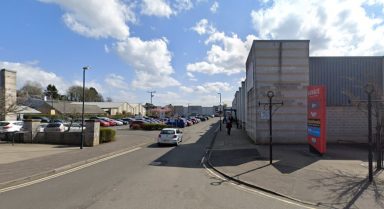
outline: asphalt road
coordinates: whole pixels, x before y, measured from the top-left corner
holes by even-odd
[[[226,182],[212,175],[202,166],[201,161],[213,136],[215,119],[204,122],[184,130],[184,142],[177,147],[168,146],[158,147],[155,143],[140,149],[58,177],[39,183],[0,194],[0,209],[22,209],[26,208],[35,209],[90,209],[119,208],[150,209],[154,208],[179,209],[184,208],[197,209],[256,208],[266,209],[271,208],[302,208],[297,205],[251,191],[246,190]]]

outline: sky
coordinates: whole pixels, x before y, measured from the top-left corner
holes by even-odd
[[[17,88],[21,88],[28,81],[39,82],[45,89],[48,84],[54,84],[62,95],[71,85],[82,85],[83,66],[91,66],[86,72],[86,86],[96,88],[105,98],[110,97],[115,102],[144,103],[150,102],[150,91],[154,91],[153,105],[197,105],[210,106],[219,104],[219,91],[221,94],[223,103],[231,105],[235,93],[245,78],[245,63],[253,40],[303,39],[310,40],[310,56],[384,56],[384,0],[242,0],[238,1],[228,0],[217,1],[213,0],[17,0],[1,0],[0,5],[2,11],[0,39],[0,68],[17,71]]]

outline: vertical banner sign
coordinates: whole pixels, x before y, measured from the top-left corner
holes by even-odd
[[[307,139],[309,144],[321,154],[324,154],[326,150],[326,105],[325,86],[308,86],[308,92],[307,96],[308,102],[307,119],[308,117],[307,124],[307,130],[308,134]]]

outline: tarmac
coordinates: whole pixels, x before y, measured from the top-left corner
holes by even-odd
[[[382,171],[378,171],[374,172],[374,180],[371,184],[368,180],[368,165],[367,160],[368,156],[367,147],[363,145],[341,144],[327,144],[327,152],[322,156],[310,152],[308,145],[302,144],[283,144],[273,145],[273,161],[270,165],[269,156],[269,145],[256,145],[247,135],[242,129],[232,128],[231,135],[227,135],[224,125],[222,131],[218,131],[208,158],[208,163],[215,170],[231,180],[263,191],[281,196],[317,208],[384,208],[384,175]]]
[[[384,208],[384,175],[382,171],[374,172],[374,181],[370,183],[367,177],[368,172],[367,163],[367,150],[365,146],[359,145],[337,144],[328,144],[326,153],[322,156],[309,152],[308,145],[302,144],[285,144],[273,145],[273,164],[269,165],[269,145],[255,145],[243,130],[234,127],[229,137],[223,125],[223,130],[217,132],[207,157],[207,163],[215,170],[231,180],[270,193],[277,195],[317,208]],[[115,142],[92,147],[86,147],[82,150],[77,147],[54,145],[30,144],[20,144],[0,143],[0,189],[48,176],[74,167],[132,149],[139,146],[143,146],[153,143],[158,132],[146,133],[136,131],[129,133],[135,137],[127,138],[123,135],[118,135]]]

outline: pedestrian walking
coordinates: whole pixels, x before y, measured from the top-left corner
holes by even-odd
[[[229,120],[226,125],[228,135],[230,135],[231,130],[232,126],[232,124]]]

